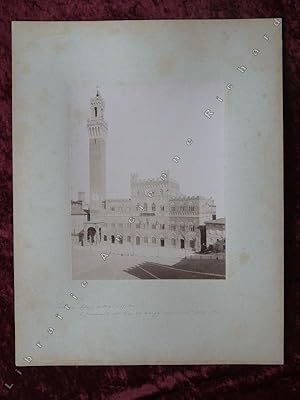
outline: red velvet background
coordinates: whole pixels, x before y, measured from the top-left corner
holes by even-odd
[[[112,0],[3,0],[0,4],[0,188],[0,213],[0,304],[1,310],[0,333],[0,398],[19,399],[97,400],[154,399],[256,399],[300,399],[300,274],[297,265],[300,247],[300,147],[300,105],[299,98],[300,62],[299,31],[300,2],[296,0],[238,0],[163,0],[118,1]],[[284,135],[285,157],[285,366],[159,366],[125,367],[36,367],[18,368],[22,375],[15,370],[14,359],[14,332],[12,207],[11,101],[11,34],[10,21],[15,20],[100,20],[123,19],[161,19],[259,18],[283,17],[284,63]]]

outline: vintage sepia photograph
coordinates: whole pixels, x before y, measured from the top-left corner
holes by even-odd
[[[278,364],[283,362],[283,234],[282,35],[278,20],[268,19],[245,20],[161,20],[143,21],[14,22],[12,26],[13,109],[14,270],[16,366],[85,365],[109,365]]]
[[[71,130],[71,166],[72,274],[75,279],[225,279],[225,260],[226,244],[224,202],[223,155],[224,149],[222,112],[209,129],[201,121],[209,120],[209,113],[201,114],[199,108],[200,97],[215,86],[187,81],[177,82],[161,82],[157,85],[127,86],[122,85],[111,88],[91,87],[90,96],[86,90],[81,89],[81,100],[70,111],[77,122]],[[174,154],[169,152],[174,146]]]

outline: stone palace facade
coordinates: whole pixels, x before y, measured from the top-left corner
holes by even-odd
[[[89,138],[89,160],[90,200],[88,210],[84,205],[84,194],[80,193],[80,199],[71,202],[72,216],[72,232],[73,240],[81,245],[106,243],[115,244],[119,246],[126,244],[134,246],[154,246],[195,250],[200,251],[202,242],[200,226],[205,226],[206,222],[216,220],[216,207],[213,199],[200,196],[186,196],[180,193],[179,184],[171,178],[168,171],[163,171],[159,177],[152,179],[140,179],[138,174],[131,174],[130,181],[130,198],[110,199],[106,197],[106,153],[107,125],[104,119],[104,100],[97,89],[97,93],[90,103],[91,117],[87,123]]]

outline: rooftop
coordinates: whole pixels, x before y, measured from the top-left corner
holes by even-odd
[[[205,222],[205,224],[225,224],[225,218],[219,218],[215,220],[210,220]]]

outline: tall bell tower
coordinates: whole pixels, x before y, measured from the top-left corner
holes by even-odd
[[[104,111],[105,103],[99,91],[97,87],[96,96],[90,99],[90,109],[91,117],[87,120],[87,124],[89,139],[89,173],[90,195],[89,203],[91,215],[99,210],[101,206],[101,201],[105,200],[106,196],[106,149],[107,125],[104,119]]]

